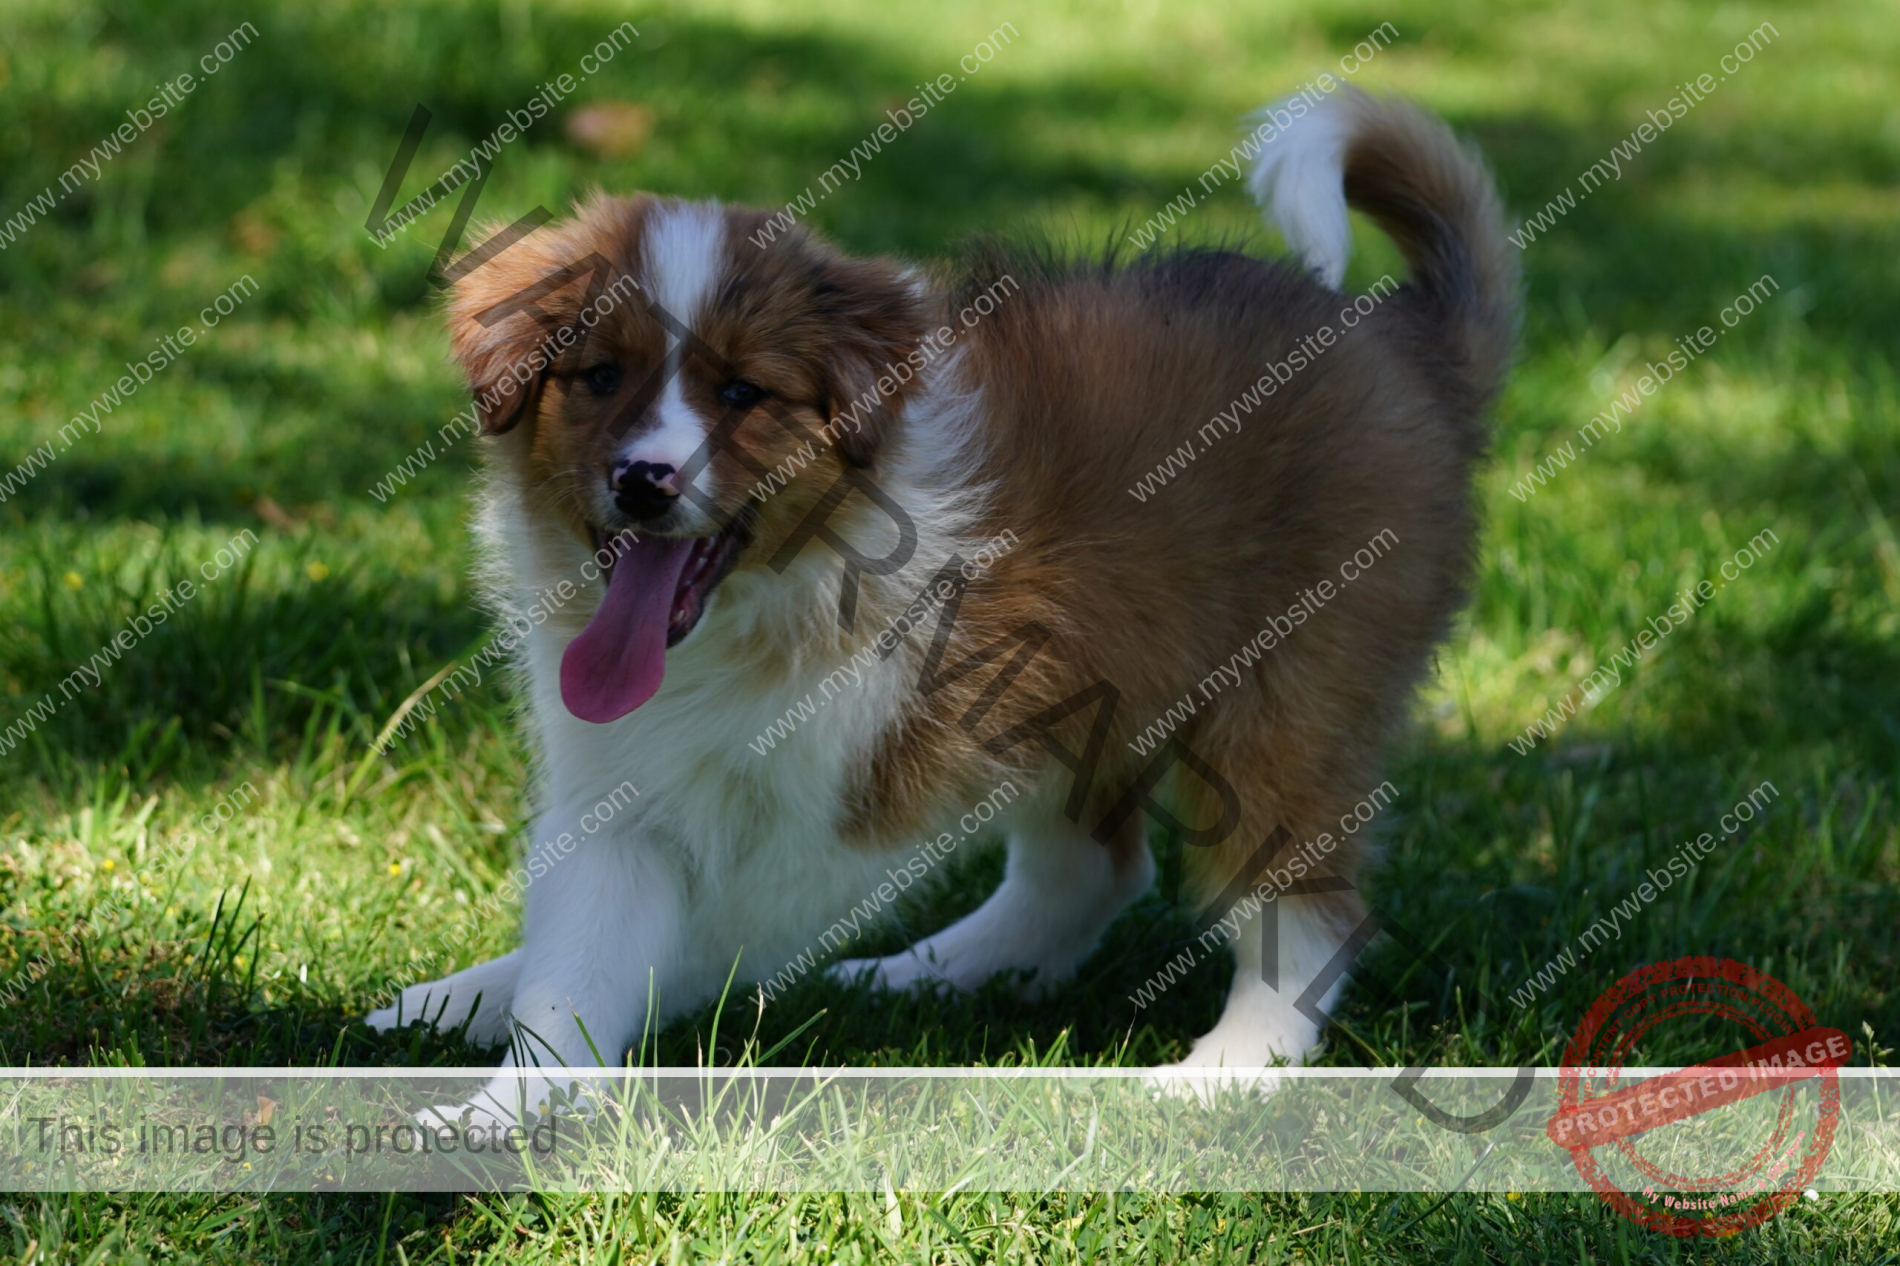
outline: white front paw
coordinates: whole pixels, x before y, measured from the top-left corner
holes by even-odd
[[[364,1017],[364,1023],[379,1032],[388,1032],[396,1028],[424,1022],[439,1032],[454,1032],[467,1023],[466,1038],[477,1045],[496,1045],[509,1039],[510,1029],[506,1011],[478,994],[470,993],[464,998],[464,990],[446,990],[443,982],[432,982],[403,988],[394,1004],[373,1011]]]
[[[826,974],[829,979],[842,984],[860,984],[892,992],[915,992],[921,989],[955,984],[914,952],[906,952],[882,958],[864,958],[843,960],[826,968]]]
[[[363,1023],[378,1032],[389,1032],[399,1024],[396,1007],[391,1006],[377,1009],[364,1016]]]

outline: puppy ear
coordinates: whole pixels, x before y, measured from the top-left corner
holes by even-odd
[[[545,356],[534,350],[541,334],[535,328],[532,338],[523,339],[513,355],[483,356],[480,364],[466,357],[471,389],[480,422],[480,433],[486,436],[500,435],[510,430],[525,416],[532,416],[537,410],[546,379],[548,366]],[[526,382],[520,381],[515,375],[522,366],[531,374]]]
[[[895,413],[914,386],[923,362],[918,352],[924,335],[926,282],[917,272],[892,261],[839,259],[827,266],[816,284],[814,298],[825,319],[828,350],[826,374],[828,438],[846,460],[858,467],[870,467]]]
[[[555,268],[535,245],[525,240],[461,278],[453,288],[448,311],[452,351],[465,369],[483,435],[500,435],[536,411],[554,355],[548,337],[559,324],[533,296],[547,289],[544,278]]]

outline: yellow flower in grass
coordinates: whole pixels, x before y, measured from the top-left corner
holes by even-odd
[[[399,861],[393,861],[389,864],[387,872],[389,876],[394,877],[400,875],[402,868],[402,863]]]
[[[101,866],[102,870],[109,873],[116,869],[116,861],[110,857],[102,861]]]
[[[312,582],[322,582],[330,573],[329,568],[321,561],[313,560],[306,564],[305,573]]]
[[[68,571],[63,574],[63,582],[67,588],[77,591],[83,587],[84,581],[78,572]]]

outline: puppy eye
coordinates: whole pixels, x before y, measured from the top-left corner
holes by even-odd
[[[722,388],[719,393],[720,400],[729,406],[742,408],[754,405],[764,398],[765,392],[753,384],[736,379]]]
[[[614,363],[603,363],[585,370],[582,376],[583,381],[590,391],[599,396],[610,396],[619,386],[623,377],[622,369]]]

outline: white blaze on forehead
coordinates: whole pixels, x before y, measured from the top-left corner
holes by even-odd
[[[706,306],[725,268],[725,218],[717,204],[685,204],[660,208],[649,221],[645,244],[645,289],[659,307],[676,321],[696,331]],[[669,369],[674,367],[681,352],[678,340],[669,335]]]
[[[660,309],[675,321],[696,332],[725,269],[725,216],[715,204],[686,204],[661,208],[649,219],[644,246],[644,289]],[[683,361],[686,343],[669,330],[665,386],[653,407],[651,427],[630,438],[622,449],[625,459],[685,468],[705,443],[708,424],[684,399]],[[692,482],[702,493],[711,494],[710,472],[701,466]],[[681,512],[698,518],[684,504]]]

